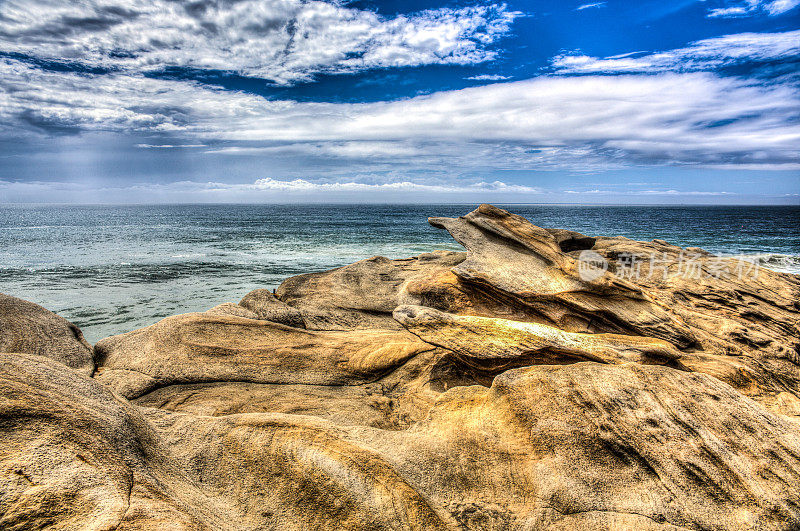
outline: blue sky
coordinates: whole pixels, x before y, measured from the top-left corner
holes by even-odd
[[[506,2],[230,0],[88,0],[80,3],[48,0],[2,0],[0,14],[0,202],[246,202],[351,201],[800,204],[800,0],[570,1]]]

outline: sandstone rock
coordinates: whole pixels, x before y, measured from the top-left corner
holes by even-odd
[[[338,425],[308,417],[270,413],[226,416],[212,421],[187,415],[147,412],[185,470],[193,470],[196,481],[230,499],[246,513],[266,506],[278,522],[286,522],[287,507],[306,506],[302,522],[326,528],[335,523],[348,530],[380,516],[399,528],[558,529],[696,529],[791,528],[800,522],[795,485],[800,479],[800,442],[796,426],[770,413],[715,378],[664,367],[629,364],[612,366],[586,362],[561,366],[546,365],[505,371],[489,389],[478,386],[456,387],[442,394],[427,418],[408,430],[393,431]],[[316,478],[293,488],[291,478]]]
[[[209,315],[235,316],[250,319],[259,319],[259,316],[254,312],[237,304],[228,302],[220,304],[204,312]]]
[[[65,377],[51,361],[16,356],[0,383],[15,402],[4,411],[4,418],[24,419],[3,427],[15,453],[3,454],[4,500],[13,500],[2,521],[8,527],[56,518],[66,526],[81,526],[100,515],[108,525],[148,529],[170,524],[198,528],[245,529],[266,525],[282,528],[455,528],[457,524],[478,528],[609,528],[787,528],[800,523],[795,486],[800,479],[800,444],[797,429],[713,378],[662,367],[581,363],[564,366],[540,366],[504,372],[490,389],[477,386],[457,387],[441,395],[428,418],[407,432],[342,426],[297,415],[266,413],[215,418],[131,408],[79,375]],[[21,437],[31,428],[48,437],[29,450]]]
[[[557,239],[546,230],[535,226],[521,217],[489,205],[481,205],[478,209],[460,218],[432,218],[428,221],[434,226],[448,230],[455,239],[467,248],[467,258],[452,270],[464,282],[521,305],[544,322],[569,331],[586,332],[606,332],[655,337],[667,340],[680,348],[692,346],[696,341],[688,327],[632,283],[608,273],[589,281],[581,279],[578,260],[561,250]]]
[[[440,505],[473,503],[486,509],[483,516],[500,528],[510,520],[514,529],[675,529],[788,529],[800,525],[800,495],[795,486],[800,480],[800,433],[797,426],[773,414],[715,378],[659,366],[634,364],[610,365],[584,362],[562,366],[546,365],[509,370],[496,377],[491,388],[460,387],[443,394],[425,422],[418,425],[394,457],[395,467]],[[370,441],[371,446],[383,452],[407,434],[402,431],[389,442]],[[499,505],[504,516],[494,516]]]
[[[577,232],[564,229],[557,229],[547,228],[546,231],[553,236],[561,251],[566,252],[586,250],[592,249],[596,242],[596,238],[587,236]]]
[[[77,326],[40,306],[30,302],[0,293],[0,352],[14,352],[41,355],[55,360],[86,374],[91,375],[94,369],[92,349]]]
[[[394,416],[392,398],[386,396],[386,388],[381,383],[342,386],[279,384],[264,384],[244,382],[213,382],[194,384],[178,384],[159,388],[134,400],[137,405],[203,416],[223,416],[242,413],[281,413],[319,417],[343,426],[350,425],[368,426],[385,429],[399,429],[399,424]]]
[[[219,418],[175,414],[133,406],[118,399],[103,386],[73,371],[63,372],[55,362],[36,356],[1,354],[0,381],[3,448],[0,452],[0,524],[5,529],[204,529],[239,530],[272,528],[283,529],[451,529],[452,520],[445,511],[438,512],[375,452],[343,439],[333,426],[286,415],[236,415]]]
[[[492,387],[458,386],[442,393],[426,418],[407,431],[340,425],[300,414],[256,413],[208,417],[131,406],[79,373],[61,371],[55,362],[36,356],[2,355],[9,359],[0,368],[4,446],[0,458],[0,523],[8,529],[86,527],[228,529],[394,529],[610,528],[645,529],[784,529],[799,526],[800,438],[797,426],[771,413],[714,378],[663,367],[634,364],[608,365],[586,362],[561,366],[543,365],[507,371],[495,378]]]
[[[371,382],[378,379],[415,355],[434,348],[406,331],[384,330],[333,331],[327,332],[302,330],[267,321],[248,319],[236,316],[196,313],[169,317],[152,326],[99,341],[95,347],[98,364],[97,379],[127,398],[135,398],[160,387],[175,384],[214,382],[243,382],[277,384],[341,385]]]
[[[264,289],[258,289],[250,292],[240,301],[239,306],[243,307],[253,312],[258,319],[271,321],[293,327],[300,328],[306,328],[302,315],[300,311],[278,300],[271,291]]]
[[[689,369],[713,375],[777,411],[796,416],[794,407],[777,397],[783,392],[800,398],[800,306],[800,276],[772,271],[735,258],[716,257],[705,252],[692,251],[660,242],[638,242],[624,238],[601,238],[592,249],[608,259],[610,270],[634,282],[690,328],[698,343],[696,348],[684,353],[680,361]]]
[[[232,529],[240,518],[201,491],[169,462],[166,450],[151,426],[136,408],[120,401],[104,386],[76,371],[65,371],[63,365],[43,357],[24,354],[0,354],[0,419],[0,437],[4,443],[0,446],[0,527],[7,530],[50,529],[190,529],[205,528]]]
[[[392,311],[400,304],[430,304],[430,300],[425,300],[425,285],[435,284],[441,298],[459,299],[465,296],[454,286],[446,281],[453,276],[449,270],[464,259],[464,253],[437,251],[408,259],[392,260],[382,257],[376,257],[327,272],[306,274],[290,278],[283,282],[276,291],[277,299],[300,310],[308,328],[322,330],[337,330],[359,328],[376,328],[399,329],[399,325],[391,318]]]
[[[502,319],[453,315],[429,308],[417,306],[399,306],[394,313],[395,319],[413,333],[425,341],[452,351],[464,362],[477,368],[496,372],[510,368],[538,364],[551,364],[574,363],[578,361],[594,361],[602,363],[636,362],[662,364],[673,362],[682,355],[675,347],[666,341],[643,337],[612,334],[590,334],[565,332],[551,326],[533,323],[524,323]]]
[[[453,387],[467,385],[490,385],[493,374],[487,371],[477,370],[461,362],[442,349],[435,349],[418,354],[375,382],[343,385],[276,384],[225,381],[191,384],[175,384],[159,387],[132,400],[138,405],[197,415],[220,416],[243,413],[282,413],[320,417],[346,426],[366,426],[391,430],[406,429],[426,417],[430,408],[442,392]]]
[[[754,279],[746,263],[714,256],[704,251],[681,249],[662,240],[639,242],[621,237],[590,237],[564,230],[542,229],[515,215],[485,204],[477,210],[459,219],[431,218],[432,225],[448,229],[468,250],[467,259],[453,269],[460,289],[469,303],[451,308],[438,308],[451,313],[497,317],[548,324],[570,332],[613,333],[666,339],[682,350],[681,363],[684,367],[716,376],[776,411],[793,416],[795,408],[779,395],[786,392],[800,399],[800,305],[800,277],[761,268]],[[592,281],[581,280],[579,258],[582,251],[592,250],[608,262],[608,271]],[[478,293],[485,295],[483,302],[474,305]],[[559,242],[571,242],[562,250]]]
[[[280,529],[328,529],[333,530],[390,529],[433,530],[456,529],[456,522],[443,508],[436,505],[393,467],[387,456],[359,442],[358,431],[309,417],[271,413],[236,415],[213,418],[171,413],[156,414],[153,410],[150,417],[164,438],[175,450],[173,454],[184,469],[193,473],[192,477],[210,491],[227,500],[242,513],[261,515],[268,526]],[[376,435],[398,433],[384,430],[369,430]]]

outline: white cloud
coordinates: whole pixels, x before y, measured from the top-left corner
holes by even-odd
[[[711,169],[732,170],[774,171],[789,171],[800,172],[800,162],[795,163],[781,163],[771,164],[767,163],[741,164],[711,164],[704,166]]]
[[[551,190],[499,181],[458,182],[433,184],[404,180],[380,183],[345,180],[340,181],[299,179],[286,180],[267,177],[252,182],[232,183],[187,180],[161,183],[135,183],[126,185],[98,187],[86,182],[38,181],[28,182],[0,181],[0,189],[5,201],[16,202],[36,201],[41,202],[96,203],[163,203],[188,202],[206,203],[277,202],[349,202],[353,200],[383,202],[390,200],[416,201],[427,202],[433,194],[441,201],[540,202],[566,202],[578,199],[589,202],[629,201],[633,198],[644,203],[679,202],[735,201],[745,196],[736,193],[721,191],[680,190],[672,188],[638,190],[626,188],[618,189]],[[798,194],[777,194],[769,197],[796,197]]]
[[[484,81],[482,80],[491,81],[495,81],[506,80],[510,79],[510,76],[506,76],[494,74],[495,75],[485,74],[477,75],[465,78],[465,79],[469,80]]]
[[[423,184],[406,181],[376,184],[353,182],[316,183],[301,179],[297,179],[290,181],[283,181],[270,178],[261,178],[251,185],[222,185],[226,188],[244,186],[248,189],[265,190],[276,190],[294,192],[379,192],[387,191],[404,192],[447,193],[483,193],[490,192],[536,194],[542,193],[540,189],[528,186],[508,184],[502,181],[484,182],[456,185],[437,185]]]
[[[207,146],[204,144],[152,144],[140,143],[135,146],[139,148],[150,149],[165,149],[188,148],[200,148]]]
[[[351,181],[335,182],[316,182],[303,179],[285,180],[263,178],[251,183],[234,184],[215,182],[182,181],[163,183],[142,183],[123,186],[108,186],[97,188],[88,183],[49,181],[17,182],[0,180],[0,189],[5,201],[18,202],[32,201],[59,202],[148,202],[233,202],[319,200],[323,201],[361,199],[385,200],[389,197],[406,198],[410,197],[427,198],[434,194],[444,200],[478,196],[483,198],[506,199],[524,197],[535,198],[543,193],[540,189],[529,186],[510,184],[501,181],[445,184],[428,184],[405,181],[385,183],[368,183]]]
[[[89,66],[122,69],[129,72],[176,67],[228,70],[285,84],[308,79],[318,72],[356,71],[369,68],[434,64],[474,64],[492,59],[496,53],[486,47],[508,32],[513,21],[520,13],[509,11],[505,5],[472,6],[459,9],[445,8],[387,18],[370,11],[349,8],[339,3],[296,0],[199,0],[189,3],[166,0],[88,0],[84,2],[54,2],[50,0],[5,0],[0,5],[0,49],[57,61],[77,61]]]
[[[744,16],[748,15],[752,11],[746,7],[738,6],[739,7],[719,8],[710,10],[707,16],[711,18],[722,18]]]
[[[566,190],[563,192],[567,194],[588,195],[603,195],[626,196],[717,196],[736,195],[729,192],[721,191],[681,191],[673,189],[661,190],[615,190],[617,191],[594,189],[580,191],[572,190]]]
[[[352,171],[381,170],[464,172],[488,169],[574,169],[591,170],[646,164],[667,164],[775,166],[800,163],[800,122],[796,119],[800,100],[796,87],[783,85],[757,86],[735,78],[724,78],[705,73],[666,74],[654,76],[583,76],[575,78],[543,77],[525,81],[499,83],[391,102],[348,104],[272,101],[244,93],[228,92],[188,82],[164,81],[129,75],[82,75],[60,72],[46,72],[11,59],[0,60],[0,120],[8,135],[81,133],[161,136],[166,140],[145,142],[151,145],[214,145],[208,152],[261,156],[268,160],[298,158],[327,163],[341,158]]]
[[[348,159],[394,159],[398,157],[415,157],[424,155],[424,150],[420,145],[406,142],[356,141],[331,142],[324,142],[291,143],[272,146],[245,147],[239,146],[222,147],[206,150],[206,154],[218,155],[216,154],[250,156],[254,155],[265,156],[285,154]]]
[[[769,13],[771,15],[777,15],[782,14],[800,5],[800,0],[774,0],[774,1],[766,3],[764,7]]]
[[[599,2],[584,4],[575,9],[577,10],[575,11],[581,11],[586,9],[595,8],[601,8],[606,6],[607,2],[603,1]]]
[[[709,10],[708,17],[715,18],[726,18],[747,16],[751,16],[759,14],[766,14],[772,16],[781,15],[791,10],[800,5],[800,0],[734,0],[729,2],[727,6],[722,8],[716,8]]]
[[[582,55],[562,55],[555,58],[552,63],[558,72],[563,74],[594,73],[647,73],[669,71],[687,71],[710,70],[743,62],[777,60],[800,57],[800,30],[780,33],[741,33],[697,41],[684,48],[649,54],[627,54],[604,58],[599,58]]]

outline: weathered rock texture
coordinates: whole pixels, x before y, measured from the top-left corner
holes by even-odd
[[[593,361],[601,363],[613,363],[636,362],[662,364],[670,363],[680,357],[680,352],[668,342],[651,338],[613,334],[593,334],[566,332],[548,325],[519,322],[496,318],[459,316],[420,306],[401,306],[395,310],[394,317],[410,331],[427,342],[450,350],[460,360],[477,368],[495,371],[512,367],[539,364],[573,363],[579,361]]]
[[[116,397],[101,384],[50,359],[24,354],[0,354],[0,426],[2,443],[0,450],[0,526],[4,529],[147,529],[207,527],[221,526],[230,518],[229,511],[220,501],[207,496],[172,464],[164,444],[139,409]]]
[[[267,321],[216,313],[196,313],[170,317],[150,327],[102,340],[95,346],[99,365],[96,378],[127,398],[135,398],[156,388],[174,384],[213,382],[246,382],[268,384],[344,385],[374,381],[415,356],[435,348],[403,330],[362,329],[355,331],[313,331],[295,328]]]
[[[206,312],[171,317],[149,327],[102,340],[94,347],[98,367],[92,378],[57,363],[57,355],[2,354],[0,368],[0,528],[185,529],[800,529],[800,379],[798,363],[800,282],[793,276],[760,269],[758,278],[718,275],[721,260],[699,250],[690,250],[702,278],[678,274],[683,250],[665,243],[587,236],[561,229],[544,229],[487,204],[461,219],[432,219],[466,247],[466,253],[434,252],[399,261],[377,257],[331,271],[291,277],[274,292],[256,289],[237,304],[225,303]],[[580,254],[589,249],[608,261],[608,271],[586,281]],[[629,255],[649,256],[657,252],[668,274],[648,264],[636,275],[631,274]]]
[[[268,290],[262,289],[256,289],[249,293],[240,301],[239,306],[243,307],[251,311],[255,314],[254,318],[265,320],[299,328],[306,328],[304,320],[300,311],[277,299],[273,293]]]
[[[401,328],[392,318],[392,313],[397,306],[403,304],[433,304],[453,300],[453,304],[463,296],[451,283],[456,280],[450,269],[464,260],[464,253],[437,251],[408,259],[392,260],[382,257],[375,257],[327,272],[305,274],[287,279],[276,291],[276,296],[285,303],[300,310],[308,328],[327,330],[382,327],[387,328]]]
[[[523,218],[489,205],[483,205],[477,210],[459,219],[431,218],[431,225],[447,229],[454,238],[468,249],[467,258],[452,270],[461,281],[477,289],[484,289],[526,310],[535,317],[569,331],[608,332],[664,338],[679,347],[688,347],[696,342],[694,335],[682,321],[671,315],[663,305],[649,297],[639,286],[608,273],[592,281],[583,281],[578,272],[578,259],[562,251],[556,237],[546,230],[533,225]],[[572,237],[571,242],[590,241]]]
[[[35,354],[51,358],[86,374],[91,375],[94,369],[92,348],[84,338],[79,328],[65,319],[36,304],[0,293],[0,352],[9,352]]]

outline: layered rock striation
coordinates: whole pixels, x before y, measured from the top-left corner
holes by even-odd
[[[794,529],[800,524],[800,279],[666,243],[588,236],[561,229],[543,229],[518,216],[487,204],[461,218],[431,218],[431,224],[449,231],[466,252],[434,252],[399,261],[376,257],[337,269],[289,278],[275,291],[259,290],[205,312],[172,316],[146,328],[102,340],[91,350],[75,326],[35,305],[7,296],[0,297],[0,438],[0,527],[7,529]]]

